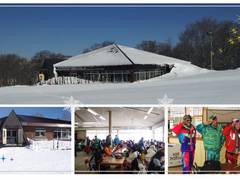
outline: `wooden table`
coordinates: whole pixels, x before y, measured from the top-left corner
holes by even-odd
[[[100,166],[102,165],[109,166],[119,166],[122,171],[123,169],[123,165],[125,158],[117,159],[115,157],[111,157],[111,156],[109,157],[104,157],[101,163],[100,162]],[[100,169],[100,167],[98,168]]]

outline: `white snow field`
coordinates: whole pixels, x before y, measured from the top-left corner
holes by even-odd
[[[174,64],[174,67],[171,72],[162,76],[140,82],[128,83],[94,83],[86,84],[64,85],[21,86],[4,87],[0,88],[0,104],[64,104],[68,103],[93,104],[158,104],[160,99],[166,95],[173,100],[173,104],[239,104],[240,100],[240,96],[239,92],[240,86],[240,69],[223,71],[212,71],[200,68],[186,61],[159,55],[123,46],[119,46],[135,64],[146,64],[150,63],[159,64]],[[97,50],[85,54],[73,57],[68,60],[55,64],[55,66],[88,66],[109,64],[112,65],[129,64],[130,62],[120,53],[111,53],[107,47]]]
[[[175,72],[168,74],[164,76],[140,82],[117,84],[104,83],[90,84],[64,85],[27,86],[22,86],[6,87],[0,88],[0,104],[7,104],[65,104],[67,99],[71,97],[71,96],[82,104],[158,104],[158,99],[163,98],[165,94],[170,98],[174,99],[173,104],[239,104],[240,100],[240,69],[235,70],[202,72],[190,74],[192,73],[182,75],[174,74]]]
[[[28,147],[6,147],[0,148],[0,173],[22,173],[20,172],[27,173],[71,173],[71,143],[66,141],[59,142],[59,149],[53,149],[53,141],[36,141]]]

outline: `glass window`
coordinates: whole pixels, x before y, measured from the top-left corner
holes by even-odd
[[[69,129],[58,129],[54,131],[54,138],[57,139],[70,139],[71,137],[71,133]]]
[[[150,139],[159,140],[163,140],[163,134],[164,132],[163,127],[161,127],[156,129],[155,132],[153,132],[154,130],[146,129],[122,129],[118,130],[114,129],[112,133],[112,139],[114,139],[115,135],[119,134],[118,135],[121,141],[122,140],[135,140],[133,141],[138,142],[143,136],[144,140],[152,140]],[[106,138],[108,134],[108,130],[87,130],[87,135],[90,139],[94,139],[95,134],[100,139],[106,139]]]
[[[45,137],[46,130],[43,128],[36,128],[35,131],[35,136],[38,137]]]

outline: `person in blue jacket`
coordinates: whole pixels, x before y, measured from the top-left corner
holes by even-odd
[[[118,136],[119,135],[115,135],[115,137],[113,141],[114,146],[119,145],[120,144],[120,140]]]

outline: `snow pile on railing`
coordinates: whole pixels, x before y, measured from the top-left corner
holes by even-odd
[[[53,85],[63,85],[67,84],[65,85],[72,84],[87,84],[92,83],[92,81],[78,78],[79,77],[68,76],[64,77],[66,76],[62,77],[58,77],[56,78],[54,77],[43,82],[38,83],[38,85],[44,85],[42,84]]]
[[[55,150],[71,150],[71,141],[54,140],[41,140],[37,141],[30,139],[28,139],[28,141],[30,144],[28,148],[35,151],[42,151],[46,150],[44,151]]]

